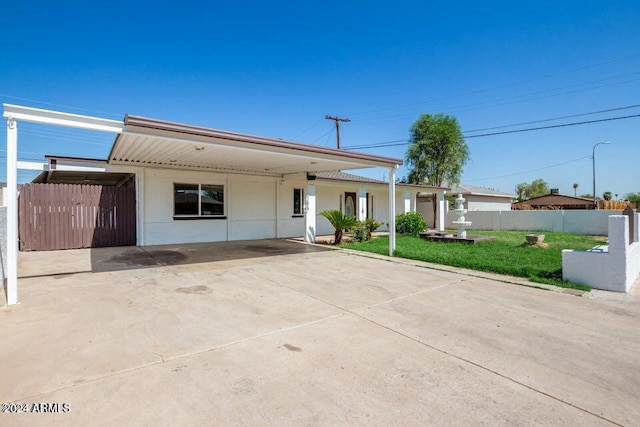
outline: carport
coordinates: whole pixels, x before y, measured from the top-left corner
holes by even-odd
[[[17,169],[26,169],[50,171],[50,164],[17,161],[18,139],[18,122],[22,121],[113,133],[117,135],[108,160],[109,170],[92,165],[78,166],[57,164],[57,170],[113,172],[120,166],[127,171],[148,167],[178,170],[205,171],[246,176],[256,176],[283,179],[290,176],[303,176],[306,183],[304,203],[304,236],[306,242],[314,242],[316,230],[316,192],[314,182],[315,173],[320,172],[377,167],[387,168],[389,179],[389,226],[390,230],[389,255],[393,253],[395,246],[395,173],[402,161],[397,159],[350,152],[275,139],[128,115],[120,121],[5,104],[3,115],[7,120],[7,304],[18,303],[17,283],[18,219],[17,194]],[[138,236],[137,245],[145,245],[144,239],[140,237],[144,226],[142,215],[145,210],[144,199],[142,193],[144,173],[134,172],[136,192],[136,225]]]

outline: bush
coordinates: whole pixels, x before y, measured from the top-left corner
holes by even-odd
[[[353,229],[354,233],[354,240],[360,242],[367,241],[371,239],[372,233],[374,231],[382,225],[381,223],[370,218],[367,218],[366,220],[359,222],[358,226]]]
[[[396,232],[401,234],[417,236],[420,232],[424,231],[426,227],[426,223],[423,218],[421,214],[417,212],[407,212],[409,213],[400,214],[396,216]]]

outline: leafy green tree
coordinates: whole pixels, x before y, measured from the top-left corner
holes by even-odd
[[[338,210],[327,210],[320,212],[320,216],[321,215],[328,219],[331,224],[335,229],[334,236],[334,245],[340,244],[342,239],[344,230],[349,230],[357,226],[359,223],[357,219],[354,216],[346,215],[342,212]]]
[[[528,188],[529,184],[525,183],[521,183],[516,186],[515,191],[517,195],[517,201],[521,201],[525,200],[525,196],[527,188]]]
[[[637,205],[640,204],[640,192],[635,192],[637,193],[630,193],[626,194],[625,199],[628,201],[633,203]]]
[[[608,191],[605,191],[603,194],[603,199],[606,201],[610,201],[612,198],[612,192]]]
[[[516,186],[516,192],[518,196],[518,200],[520,201],[549,194],[550,190],[548,183],[540,178],[535,180],[530,183],[521,183]]]
[[[415,121],[410,130],[410,145],[406,154],[406,160],[410,170],[408,180],[412,183],[439,186],[446,182],[450,185],[459,184],[464,164],[468,161],[469,151],[456,118],[451,116],[440,114],[433,115],[429,114],[423,114]]]
[[[587,193],[585,194],[583,194],[579,196],[579,197],[587,199],[589,199],[593,200],[593,194]]]
[[[464,166],[470,157],[468,147],[464,140],[460,126],[456,118],[452,116],[441,114],[421,114],[410,129],[410,144],[405,157],[410,171],[408,177],[409,182],[415,184],[424,184],[434,186],[442,186],[445,182],[449,185],[459,184]],[[434,226],[437,208],[437,194],[433,193],[432,202],[434,214]]]

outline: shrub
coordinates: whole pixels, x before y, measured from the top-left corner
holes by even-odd
[[[423,218],[421,214],[417,212],[407,212],[409,213],[400,214],[396,216],[396,232],[402,234],[417,236],[421,232],[426,229],[426,223]]]
[[[343,234],[343,230],[350,230],[357,226],[358,222],[355,217],[346,215],[340,211],[336,210],[327,210],[320,212],[320,216],[321,215],[328,219],[331,224],[335,229],[334,238],[334,244],[336,245],[340,243],[342,239]]]
[[[359,222],[358,226],[354,230],[354,240],[360,242],[367,241],[371,239],[372,233],[374,231],[382,225],[381,223],[370,218],[367,218],[366,220]]]

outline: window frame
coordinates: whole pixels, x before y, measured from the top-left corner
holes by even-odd
[[[297,218],[304,217],[304,189],[302,188],[293,188],[293,195],[292,212],[293,210],[292,218]],[[296,212],[296,193],[298,192],[300,200],[299,201],[299,212]]]
[[[226,199],[225,195],[226,191],[226,186],[223,184],[199,183],[173,182],[173,220],[205,220],[226,219]],[[187,186],[197,186],[197,214],[176,214],[176,186],[180,185]],[[202,214],[202,195],[203,187],[208,187],[206,186],[219,187],[222,189],[223,201],[222,199],[223,211],[221,214]]]

